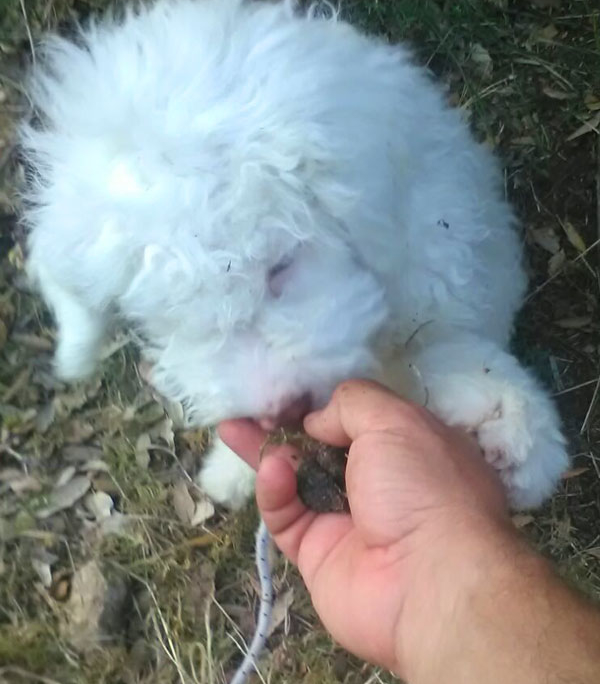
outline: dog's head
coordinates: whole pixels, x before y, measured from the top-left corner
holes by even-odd
[[[373,341],[387,316],[382,288],[342,241],[297,240],[286,232],[283,246],[276,233],[257,239],[231,237],[231,244],[213,252],[200,252],[208,273],[201,274],[202,266],[180,247],[167,250],[146,247],[147,275],[129,290],[121,302],[126,313],[139,323],[151,345],[150,356],[155,363],[151,380],[160,391],[183,402],[189,423],[203,425],[234,417],[252,417],[266,429],[297,422],[309,410],[324,403],[337,383],[353,376],[373,376],[377,362],[372,350]]]
[[[159,391],[184,402],[191,423],[209,424],[225,418],[248,416],[261,420],[266,427],[298,417],[310,407],[324,403],[337,383],[352,376],[372,376],[376,363],[370,345],[387,317],[383,288],[364,264],[348,225],[368,230],[373,212],[360,213],[365,185],[374,196],[390,194],[386,173],[371,174],[371,162],[389,157],[387,137],[364,140],[365,124],[382,108],[364,109],[385,90],[373,78],[371,47],[346,26],[296,17],[289,3],[183,2],[162,4],[81,36],[82,47],[59,39],[51,40],[31,91],[42,124],[23,129],[23,146],[38,178],[32,190],[33,252],[48,269],[59,269],[56,279],[95,311],[115,306],[141,331],[154,364],[153,381]],[[396,60],[383,46],[377,60]],[[329,45],[324,57],[315,51]]]

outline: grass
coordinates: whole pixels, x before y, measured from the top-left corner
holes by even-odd
[[[14,220],[20,171],[13,147],[14,121],[26,110],[18,80],[31,55],[31,45],[47,28],[64,27],[108,5],[104,0],[0,0],[0,395],[0,444],[11,448],[0,453],[0,474],[10,468],[29,472],[39,486],[16,494],[0,482],[0,682],[109,683],[224,682],[239,661],[238,628],[246,639],[251,634],[257,597],[251,554],[256,514],[251,510],[235,517],[219,513],[202,527],[192,528],[174,514],[172,485],[196,469],[203,436],[174,434],[134,371],[134,352],[126,345],[109,357],[96,381],[78,388],[53,387],[47,373],[53,331],[46,311],[22,286],[20,236]],[[366,30],[392,41],[409,40],[419,62],[426,64],[448,87],[451,100],[464,111],[477,137],[495,149],[505,165],[505,188],[519,215],[526,243],[533,291],[519,319],[514,348],[556,395],[574,457],[574,468],[561,490],[543,510],[518,519],[524,533],[544,552],[555,559],[566,578],[600,599],[600,416],[596,408],[600,346],[598,317],[600,204],[600,12],[596,0],[346,0],[343,14]],[[279,595],[293,587],[295,598],[286,620],[273,635],[262,665],[265,681],[325,684],[394,681],[339,650],[321,628],[295,572],[280,559],[275,572]],[[73,576],[91,559],[98,563],[106,577],[126,582],[128,598],[111,639],[88,652],[74,649],[62,629],[69,599],[60,592],[73,586]],[[108,471],[94,473],[94,490],[108,492],[117,510],[130,522],[120,536],[100,536],[80,503],[43,523],[34,517],[68,463],[66,456],[75,443],[96,447]],[[44,588],[31,560],[52,556],[52,585]],[[162,447],[151,451],[147,467],[135,454],[141,434]]]

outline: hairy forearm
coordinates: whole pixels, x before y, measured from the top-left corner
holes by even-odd
[[[507,684],[595,684],[600,681],[600,613],[560,580],[547,561],[538,556],[513,534],[501,530],[496,536],[490,535],[461,544],[439,570],[440,583],[431,589],[430,600],[425,602],[424,615],[440,616],[428,625],[421,623],[421,643],[415,642],[415,650],[420,653],[407,673],[409,684]]]

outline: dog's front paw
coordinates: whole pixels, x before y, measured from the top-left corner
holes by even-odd
[[[550,400],[530,377],[519,378],[520,382],[512,384],[505,379],[490,377],[482,373],[478,375],[454,375],[437,378],[428,389],[430,397],[429,406],[440,418],[449,424],[466,428],[476,436],[485,458],[499,473],[507,489],[511,504],[517,508],[527,508],[537,506],[552,493],[561,475],[567,467],[568,460],[556,410]]]
[[[479,444],[487,461],[498,470],[514,506],[521,508],[533,507],[540,504],[552,491],[568,464],[565,443],[554,408],[546,396],[526,396],[511,388],[505,388],[493,413],[485,418],[478,426],[474,426]]]
[[[203,491],[215,502],[234,510],[239,510],[247,503],[254,491],[255,471],[219,439],[215,438],[213,445],[204,458],[202,467],[196,478],[197,482]]]

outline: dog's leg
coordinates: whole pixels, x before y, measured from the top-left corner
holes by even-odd
[[[211,448],[204,458],[202,467],[197,477],[197,481],[203,491],[215,502],[236,510],[244,506],[254,492],[255,474],[254,470],[239,457],[217,437],[215,437]]]
[[[55,368],[57,376],[66,381],[73,381],[85,378],[92,373],[98,361],[106,329],[106,317],[102,314],[88,309],[73,295],[42,271],[37,274],[38,284],[46,301],[53,311],[58,328],[58,339],[55,357]]]
[[[536,506],[551,494],[568,462],[557,413],[548,395],[514,357],[504,351],[494,342],[469,333],[459,333],[437,338],[430,335],[422,346],[415,340],[415,347],[420,346],[409,354],[411,366],[420,386],[419,392],[412,392],[414,399],[423,403],[448,424],[462,426],[476,435],[485,457],[499,472],[508,489],[512,503],[518,507]]]

